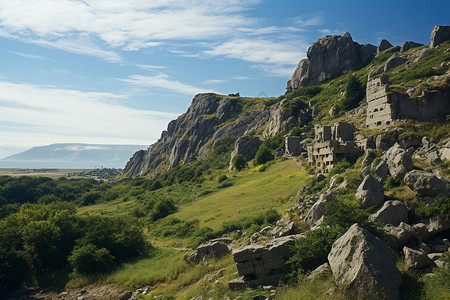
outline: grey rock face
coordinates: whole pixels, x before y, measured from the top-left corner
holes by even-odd
[[[378,46],[377,50],[377,54],[379,54],[385,50],[389,49],[390,48],[394,46],[391,43],[385,39],[382,39],[379,46]]]
[[[380,182],[370,175],[367,175],[359,186],[356,193],[356,197],[360,199],[363,207],[365,208],[372,207],[372,206],[377,207],[383,203],[384,199],[384,190],[382,185]]]
[[[405,52],[409,50],[410,49],[422,46],[424,44],[414,42],[412,41],[406,41],[402,44],[400,52]]]
[[[349,71],[356,66],[364,65],[372,59],[376,51],[376,47],[369,44],[365,45],[361,45],[353,41],[351,35],[347,33],[342,36],[337,35],[327,36],[319,39],[308,49],[307,58],[300,61],[296,69],[287,85],[287,92],[303,87],[320,84],[326,82],[343,74]]]
[[[328,262],[321,265],[311,272],[308,278],[312,280],[326,274],[330,274],[331,272],[330,266],[328,263]]]
[[[399,225],[401,221],[408,223],[408,213],[406,205],[401,201],[396,200],[394,201],[388,201],[384,202],[383,206],[378,209],[372,214],[370,215],[369,220],[373,222],[381,222],[385,224],[391,224],[395,226]]]
[[[383,233],[384,237],[383,238],[386,242],[392,249],[397,250],[408,242],[416,233],[416,229],[412,226],[408,224],[402,222],[399,226],[395,226],[390,224],[385,225],[383,228]]]
[[[441,216],[437,215],[425,220],[422,222],[426,225],[429,235],[433,235],[448,229],[450,228],[450,219],[448,220],[444,220]]]
[[[399,66],[407,61],[407,59],[398,55],[399,54],[394,54],[388,59],[384,67],[384,71],[387,72],[387,71],[396,67]]]
[[[276,238],[282,237],[294,234],[296,233],[296,228],[293,221],[284,222],[278,221],[276,225],[271,231],[270,234]]]
[[[284,277],[284,268],[285,262],[290,255],[290,247],[299,236],[294,235],[274,239],[269,243],[264,246],[256,245],[249,245],[243,246],[233,251],[233,257],[236,264],[239,275],[243,277],[243,281],[251,287],[255,287],[259,285],[277,285]]]
[[[439,178],[434,174],[423,171],[417,170],[413,170],[405,174],[404,182],[412,189],[418,192],[419,195],[423,197],[435,197],[441,194],[446,194],[448,191],[448,183],[443,179]]]
[[[403,248],[403,252],[405,257],[406,263],[406,267],[409,269],[420,269],[429,266],[431,262],[426,253],[423,252],[419,250],[415,250],[407,247],[406,246]]]
[[[430,41],[430,46],[435,47],[448,40],[450,40],[450,26],[440,25],[436,25],[433,30],[431,34]]]
[[[333,244],[331,251],[328,256],[328,260],[334,277],[338,284],[347,284],[350,289],[355,292],[358,299],[400,299],[398,289],[401,282],[401,276],[399,271],[395,265],[396,253],[381,240],[362,228],[357,224],[353,224],[346,233]]]
[[[394,178],[404,178],[405,174],[413,169],[413,165],[412,161],[411,154],[404,149],[400,147],[397,143],[393,146],[382,155],[382,160],[384,160],[387,164],[390,175]]]
[[[207,242],[205,243],[200,245],[195,251],[195,252],[190,255],[189,259],[195,262],[198,262],[208,258],[215,257],[220,257],[230,253],[230,251],[227,246],[226,244],[219,242]]]
[[[261,139],[259,137],[255,136],[243,136],[236,140],[234,149],[232,153],[231,152],[230,165],[230,169],[232,168],[232,164],[233,160],[236,155],[243,155],[246,159],[247,161],[253,159],[262,143]]]

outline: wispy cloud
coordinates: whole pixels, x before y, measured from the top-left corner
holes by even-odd
[[[137,67],[141,69],[147,70],[164,69],[168,67],[164,66],[150,65],[148,65],[136,64]]]
[[[212,92],[212,91],[205,90],[188,84],[182,83],[177,80],[171,80],[169,75],[164,74],[161,74],[154,76],[132,75],[127,78],[118,80],[140,87],[161,89],[164,90],[192,96],[199,93]]]
[[[344,33],[341,30],[333,29],[334,30],[330,29],[322,29],[318,31],[322,33],[322,34],[329,35],[339,35]]]
[[[219,79],[212,79],[204,81],[205,84],[218,84],[227,82],[227,80]]]
[[[157,139],[160,133],[171,119],[175,118],[176,114],[163,112],[133,109],[124,105],[128,100],[127,96],[108,93],[94,92],[85,92],[77,90],[52,88],[29,84],[0,81],[0,112],[0,136],[2,136],[2,146],[18,149],[19,148],[61,142],[106,143],[127,144],[149,144]]]
[[[19,56],[32,59],[45,60],[46,60],[46,58],[42,56],[34,55],[25,53],[10,51],[8,51],[9,53]]]

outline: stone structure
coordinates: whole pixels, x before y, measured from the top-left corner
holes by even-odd
[[[354,140],[354,127],[350,124],[343,122],[337,122],[332,126],[327,126],[315,125],[315,138],[313,144],[307,147],[308,155],[308,162],[317,168],[319,172],[328,173],[336,163],[347,155],[357,153],[359,151]]]
[[[285,137],[285,152],[287,155],[296,156],[300,155],[300,154],[302,151],[303,150],[300,144],[300,143],[302,140],[302,138],[297,136],[289,136]]]
[[[230,251],[227,246],[227,245],[218,241],[211,241],[200,245],[189,257],[191,261],[198,262],[208,258],[215,257],[220,257],[230,253]]]
[[[389,92],[389,79],[388,75],[374,76],[369,75],[366,91],[367,106],[366,127],[371,128],[390,125],[397,119],[406,118],[414,119],[424,121],[439,121],[445,118],[446,115],[450,114],[450,107],[448,99],[450,99],[450,86],[446,85],[428,90],[423,91],[421,96],[416,99],[412,99],[408,95],[397,93]]]
[[[285,262],[291,255],[289,246],[293,244],[296,239],[301,236],[298,235],[285,236],[287,237],[276,238],[264,246],[258,245],[249,245],[243,246],[233,251],[233,258],[236,263],[238,272],[242,278],[230,282],[230,288],[235,289],[247,285],[251,287],[255,287],[261,285],[277,285],[284,277],[284,270]]]

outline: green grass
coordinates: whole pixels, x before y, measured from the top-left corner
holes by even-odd
[[[272,165],[264,172],[258,172],[256,167],[237,174],[233,186],[221,189],[216,192],[200,198],[196,201],[180,206],[179,211],[171,216],[184,220],[191,220],[198,219],[200,226],[206,225],[216,230],[225,222],[235,220],[245,216],[252,216],[262,212],[260,210],[267,210],[274,207],[278,212],[283,213],[291,204],[287,200],[290,196],[294,194],[307,178],[307,175],[301,172],[294,161],[286,160]]]

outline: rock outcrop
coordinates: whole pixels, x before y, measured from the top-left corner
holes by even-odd
[[[226,244],[216,241],[212,241],[214,242],[207,242],[198,246],[196,250],[189,256],[190,261],[198,262],[208,258],[215,257],[220,257],[230,253],[230,251]]]
[[[414,42],[412,41],[405,41],[402,45],[400,51],[401,52],[405,52],[409,50],[410,49],[418,47],[423,46],[423,44]]]
[[[391,224],[395,226],[399,225],[401,221],[408,223],[408,213],[406,205],[401,201],[395,200],[397,201],[388,201],[384,202],[383,206],[378,209],[371,215],[370,214],[369,220],[373,222],[380,222],[386,224]]]
[[[377,48],[377,52],[378,56],[382,52],[394,46],[391,43],[385,39],[382,39],[378,47]]]
[[[287,84],[287,92],[295,90],[301,87],[310,86],[324,83],[345,73],[356,67],[367,64],[374,56],[377,50],[375,46],[369,44],[361,45],[353,41],[349,33],[347,31],[343,36],[335,35],[327,36],[319,39],[307,50],[307,58],[300,61],[290,80]]]
[[[399,178],[403,179],[406,173],[413,170],[413,164],[411,154],[404,149],[397,143],[393,146],[382,155],[382,161],[385,161],[388,167],[389,173],[393,178]]]
[[[435,47],[446,41],[450,40],[450,26],[440,25],[436,25],[433,30],[431,34],[430,43],[431,47]]]
[[[331,251],[328,256],[328,260],[334,277],[338,284],[346,284],[351,291],[355,292],[358,299],[400,299],[398,290],[401,280],[401,275],[395,264],[396,256],[395,252],[389,247],[384,242],[356,224],[354,223],[346,233],[333,244]]]
[[[238,138],[235,143],[234,149],[231,154],[229,169],[231,170],[233,166],[232,165],[233,160],[236,155],[243,155],[247,161],[248,161],[254,158],[258,150],[262,143],[262,140],[257,136],[243,136],[239,138]]]
[[[356,193],[356,197],[360,199],[361,203],[364,208],[372,207],[377,207],[383,203],[384,199],[384,190],[382,185],[380,182],[370,175],[367,175],[361,183],[358,188]]]
[[[409,187],[417,192],[419,196],[424,197],[435,197],[441,194],[447,194],[449,184],[443,179],[439,178],[434,174],[423,171],[417,170],[413,170],[405,174],[404,181]]]

